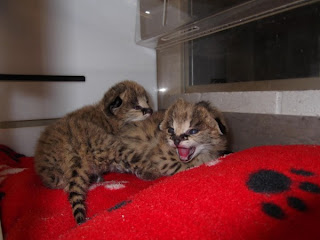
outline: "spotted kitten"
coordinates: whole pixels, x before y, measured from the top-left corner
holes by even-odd
[[[192,104],[180,99],[175,103],[165,112],[159,112],[144,121],[127,124],[119,133],[119,141],[115,146],[115,159],[111,165],[111,167],[120,171],[133,173],[142,179],[151,180],[163,176],[172,175],[176,173],[199,165],[218,158],[226,151],[227,141],[227,126],[221,113],[207,102],[201,102]]]
[[[44,184],[50,188],[63,188],[68,194],[69,201],[72,207],[74,218],[78,224],[84,222],[86,217],[85,198],[92,177],[99,176],[110,169],[108,158],[110,153],[109,148],[114,143],[115,136],[123,125],[128,122],[143,120],[150,116],[153,112],[149,105],[147,93],[143,87],[132,81],[124,81],[117,84],[107,91],[101,101],[94,105],[84,107],[65,116],[46,128],[39,138],[35,154],[35,170],[40,176]]]

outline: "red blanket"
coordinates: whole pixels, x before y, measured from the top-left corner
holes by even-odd
[[[320,158],[320,146],[268,146],[249,149],[220,158],[218,164],[208,164],[165,178],[149,182],[140,180],[130,174],[107,174],[103,183],[93,185],[88,193],[87,204],[89,221],[77,227],[72,215],[70,205],[67,200],[67,195],[61,190],[51,190],[42,186],[33,169],[33,158],[21,156],[4,146],[0,147],[0,169],[1,215],[3,231],[7,240],[25,239],[126,239],[247,239],[320,239]]]

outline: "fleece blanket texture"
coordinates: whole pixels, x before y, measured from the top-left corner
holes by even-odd
[[[24,239],[40,240],[53,239],[168,239],[273,239],[320,239],[320,146],[270,146],[256,147],[222,157],[216,162],[212,162],[177,174],[171,177],[164,177],[154,181],[143,181],[130,174],[109,173],[104,176],[104,182],[92,185],[87,195],[88,222],[77,226],[72,216],[71,207],[63,190],[54,190],[45,188],[33,169],[33,158],[20,155],[5,146],[0,146],[0,165],[1,219],[5,239],[11,240]]]

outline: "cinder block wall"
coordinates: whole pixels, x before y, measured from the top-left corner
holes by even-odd
[[[222,92],[202,93],[180,94],[165,95],[159,99],[159,108],[166,108],[178,98],[183,98],[189,102],[208,101],[218,108],[223,112],[228,124],[230,131],[229,136],[230,150],[237,151],[256,146],[267,145],[306,144],[320,144],[320,103],[320,91],[288,91],[280,92],[272,91],[270,92]]]

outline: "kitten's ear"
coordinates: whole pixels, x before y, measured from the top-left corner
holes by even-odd
[[[164,131],[167,127],[167,124],[166,124],[168,120],[168,115],[167,117],[168,109],[167,111],[166,109],[165,114],[162,121],[159,123],[158,128],[160,131]]]
[[[164,129],[164,121],[161,121],[158,126],[158,129],[161,131],[165,130]]]
[[[197,107],[201,107],[205,108],[213,119],[215,120],[218,131],[220,135],[224,135],[227,134],[227,127],[224,120],[222,113],[219,111],[208,102],[206,101],[201,101],[196,104]]]
[[[115,101],[113,101],[109,104],[108,109],[110,113],[114,114],[115,109],[119,108],[122,104],[122,98],[121,100],[120,96],[118,96],[113,100]]]
[[[217,122],[218,126],[218,130],[220,135],[225,135],[227,133],[227,129],[225,125],[221,122],[220,118],[216,117],[215,120]]]
[[[174,104],[172,105],[165,111],[163,119],[160,123],[159,125],[159,129],[162,131],[166,130],[169,126],[168,127],[170,120],[171,122],[173,117],[172,115],[175,108],[175,105],[177,104]]]
[[[122,105],[124,97],[124,94],[127,88],[126,84],[124,82],[120,82],[112,87],[105,93],[103,98],[100,103],[101,109],[108,115],[115,115],[115,110],[119,108]]]

